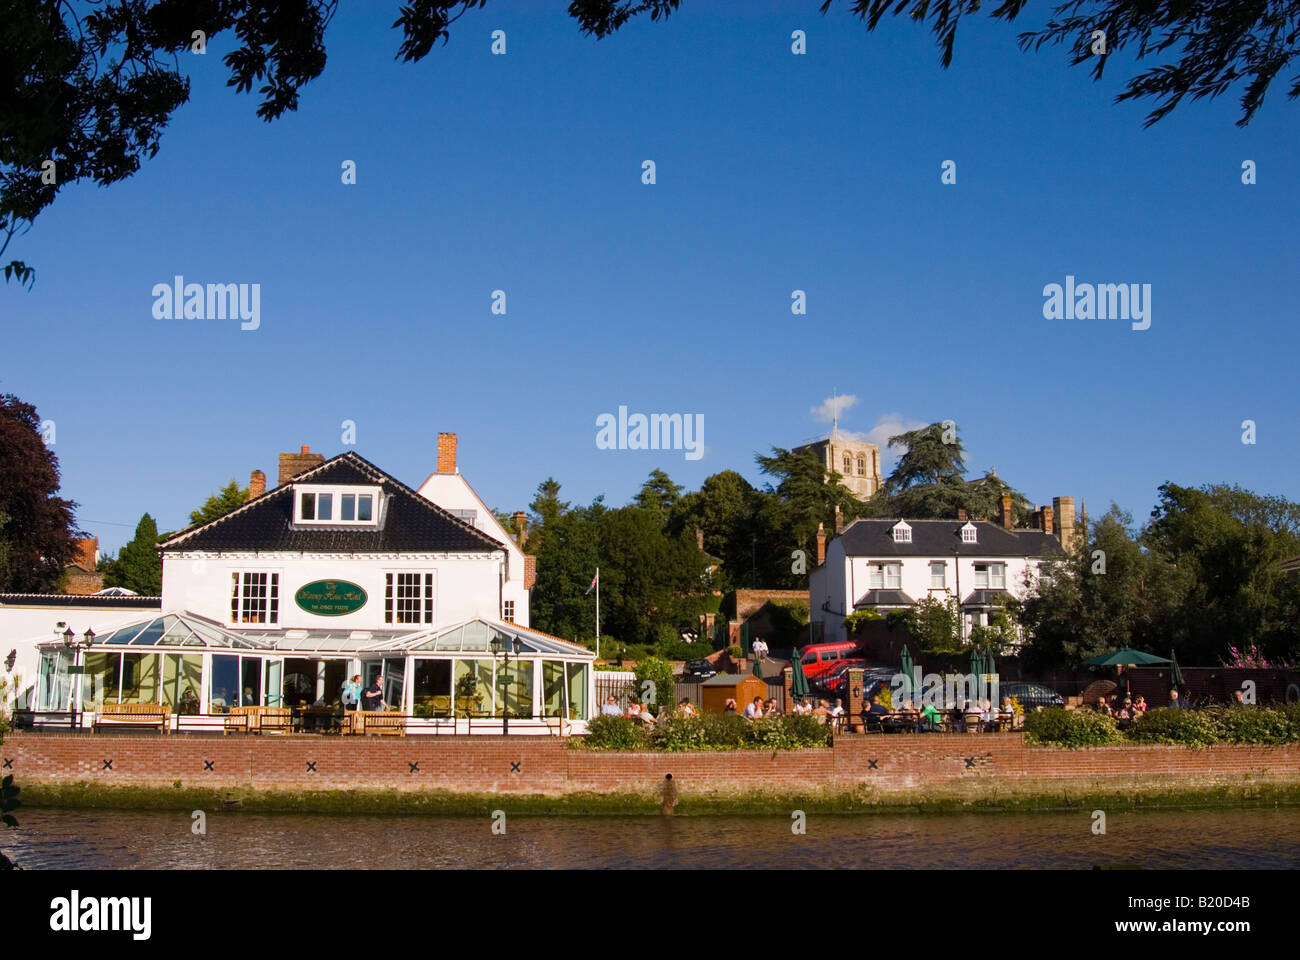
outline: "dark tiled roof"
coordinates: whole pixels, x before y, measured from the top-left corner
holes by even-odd
[[[207,551],[253,550],[358,553],[487,553],[504,548],[502,544],[418,494],[353,452],[345,453],[305,472],[288,483],[211,522],[179,532],[159,546],[164,550]],[[292,483],[381,486],[387,499],[380,527],[293,527]]]
[[[957,554],[969,557],[1042,557],[1062,554],[1057,537],[1038,530],[1023,530],[1009,531],[990,521],[975,521],[977,543],[964,543],[960,531],[966,522],[955,520],[906,520],[912,531],[912,542],[896,543],[891,532],[898,520],[858,519],[847,527],[840,536],[847,556],[908,557],[925,556],[948,557]]]
[[[902,590],[873,589],[868,591],[856,602],[855,607],[896,606],[911,606],[916,602]]]
[[[17,594],[0,594],[0,605],[27,606],[107,608],[109,609],[124,608],[161,609],[161,597],[107,595]]]

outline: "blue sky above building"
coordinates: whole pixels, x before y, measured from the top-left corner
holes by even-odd
[[[815,3],[685,3],[666,23],[635,22],[605,41],[582,36],[561,4],[490,4],[453,24],[451,41],[419,64],[396,63],[395,3],[344,4],[329,30],[326,74],[303,89],[299,111],[269,125],[255,118],[256,99],[225,88],[227,37],[181,62],[193,78],[193,99],[175,115],[158,156],[125,184],[67,189],[12,252],[38,269],[35,288],[0,287],[5,336],[0,391],[16,393],[54,422],[65,495],[78,501],[80,525],[116,550],[146,510],[172,530],[217,486],[262,468],[274,483],[278,451],[343,452],[343,421],[355,421],[358,453],[413,486],[434,468],[438,431],[459,433],[461,469],[492,507],[525,508],[540,480],[554,475],[568,500],[625,503],[655,466],[692,489],[711,473],[732,468],[761,484],[754,453],[808,441],[830,430],[812,411],[834,393],[856,396],[839,428],[864,434],[946,419],[957,421],[974,477],[992,467],[1036,503],[1069,494],[1098,516],[1112,500],[1144,519],[1161,483],[1231,482],[1296,498],[1295,323],[1297,110],[1278,85],[1252,124],[1239,130],[1236,97],[1183,106],[1149,131],[1141,126],[1150,104],[1112,104],[1132,61],[1119,57],[1096,84],[1059,49],[1020,53],[1012,26],[963,22],[953,68],[942,70],[930,34],[899,19],[870,34],[843,10],[821,17]],[[180,275],[188,282],[261,284],[261,328],[243,332],[237,320],[155,320],[151,289]],[[1151,328],[1136,332],[1125,319],[1045,320],[1043,287],[1077,282],[1151,284]],[[705,452],[599,450],[596,419],[623,406],[634,412],[703,415]],[[808,54],[791,55],[791,30],[807,31]],[[807,316],[791,315],[792,290],[807,291]],[[507,55],[490,54],[492,30],[506,30]],[[1256,162],[1258,184],[1241,184],[1242,161]],[[1241,443],[1244,419],[1257,421],[1257,444]],[[943,161],[956,161],[957,184],[941,184]],[[491,313],[493,290],[506,291],[506,315]],[[356,161],[357,184],[340,183],[345,160]],[[656,184],[641,183],[643,160],[655,161]]]

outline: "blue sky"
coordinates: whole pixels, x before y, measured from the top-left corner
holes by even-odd
[[[256,99],[224,87],[226,37],[181,62],[193,78],[192,101],[176,113],[156,158],[125,184],[68,188],[12,252],[39,270],[34,290],[0,287],[4,343],[0,391],[16,393],[54,422],[65,491],[105,550],[120,548],[145,510],[172,530],[216,487],[260,467],[274,480],[277,454],[306,444],[330,456],[343,451],[341,422],[356,421],[357,452],[414,486],[433,468],[438,431],[459,433],[461,469],[492,507],[525,508],[540,480],[554,475],[568,500],[625,503],[655,466],[692,489],[717,470],[736,469],[760,484],[754,452],[806,442],[829,429],[811,413],[836,391],[858,397],[839,424],[860,434],[950,418],[958,423],[973,477],[992,467],[1036,503],[1071,494],[1097,516],[1113,500],[1142,520],[1162,483],[1228,482],[1298,498],[1294,407],[1297,111],[1278,84],[1250,127],[1238,129],[1236,95],[1180,108],[1150,131],[1141,126],[1149,105],[1112,104],[1130,63],[1117,59],[1097,85],[1059,49],[1019,53],[1012,28],[977,20],[963,25],[953,68],[943,71],[929,33],[898,20],[872,34],[841,10],[823,18],[814,2],[726,4],[689,0],[665,23],[636,22],[602,42],[582,35],[556,3],[491,3],[454,24],[451,42],[418,64],[396,63],[395,2],[344,4],[328,33],[326,74],[303,90],[299,111],[269,125],[255,118]],[[1152,284],[1152,328],[1134,332],[1125,320],[1044,320],[1042,288],[1070,274],[1080,282]],[[151,288],[180,274],[193,283],[261,283],[261,329],[247,332],[230,320],[155,320]],[[595,418],[623,404],[634,412],[704,414],[706,452],[597,450]],[[791,55],[791,30],[807,31],[808,54]],[[807,291],[808,315],[791,315],[792,290]],[[506,30],[507,55],[490,55],[492,30]],[[940,184],[942,161],[957,162],[957,185]],[[340,183],[342,161],[357,162],[357,185]],[[1257,421],[1258,443],[1243,445],[1241,421]],[[507,292],[506,316],[490,313],[494,289]],[[1244,159],[1256,161],[1258,184],[1240,183]],[[656,162],[656,184],[640,182],[645,159]]]

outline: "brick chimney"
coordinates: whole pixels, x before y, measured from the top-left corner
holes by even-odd
[[[436,472],[440,474],[457,474],[457,433],[439,432],[437,439],[437,463]]]
[[[834,517],[835,523],[835,531],[837,535],[843,532],[844,526],[844,522],[842,510],[840,506],[836,504]]]
[[[94,571],[99,559],[98,537],[80,538],[73,541],[76,551],[72,562],[90,572]]]
[[[819,522],[818,530],[816,535],[817,551],[817,563],[819,567],[825,564],[826,543],[826,533],[824,529],[824,524]]]
[[[279,458],[279,472],[278,485],[282,486],[299,475],[323,463],[325,459],[323,454],[310,452],[308,445],[302,445],[300,453],[280,453]]]
[[[526,514],[522,511],[517,511],[512,515],[518,545],[522,548],[526,542],[527,536],[527,521]]]
[[[531,590],[536,582],[536,567],[537,557],[534,555],[526,555],[524,559],[524,586],[525,590]]]
[[[968,519],[968,515],[966,509],[958,509],[957,514],[957,518],[959,521],[966,522]]]
[[[1072,549],[1075,531],[1074,501],[1072,497],[1055,497],[1053,501],[1056,528],[1062,547],[1067,551]]]
[[[699,551],[704,552],[704,531],[700,528],[696,528],[696,535],[697,547]]]
[[[1039,525],[1041,530],[1049,534],[1054,533],[1054,511],[1052,507],[1044,505],[1040,511],[1040,521]]]
[[[266,489],[266,477],[264,472],[260,470],[254,470],[250,473],[249,490],[249,500],[254,499],[264,494]]]
[[[1013,498],[1009,495],[1005,495],[1001,498],[1002,524],[1005,530],[1013,530]]]

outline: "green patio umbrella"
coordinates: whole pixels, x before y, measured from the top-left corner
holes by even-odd
[[[1173,649],[1171,647],[1171,656],[1170,660],[1171,668],[1170,673],[1171,685],[1182,688],[1185,684],[1184,678]]]
[[[1167,664],[1170,660],[1129,648],[1124,648],[1114,652],[1096,657],[1086,661],[1085,665],[1100,666],[1133,666]]]
[[[752,674],[755,678],[764,679],[760,658],[755,658],[753,663]]]
[[[791,697],[799,701],[808,696],[810,690],[808,682],[802,666],[801,653],[796,647],[794,651],[791,667],[792,671],[791,690]]]
[[[900,656],[900,664],[901,672],[910,679],[912,678],[914,667],[913,661],[907,646],[903,645]]]

